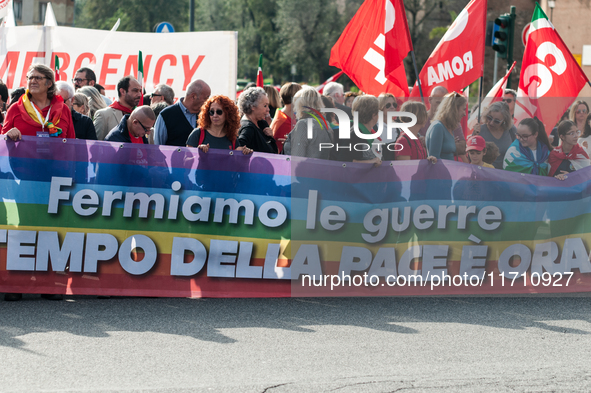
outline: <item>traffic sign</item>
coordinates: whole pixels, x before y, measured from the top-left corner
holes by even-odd
[[[156,26],[155,31],[157,33],[172,33],[174,32],[174,28],[172,24],[168,22],[161,22]]]

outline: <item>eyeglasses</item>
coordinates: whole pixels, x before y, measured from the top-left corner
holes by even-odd
[[[588,112],[588,110],[584,109],[580,109],[575,112],[578,114],[587,114]]]
[[[223,114],[223,110],[219,109],[215,110],[215,112],[212,108],[212,110],[208,110],[210,111],[208,112],[210,116],[214,116],[212,115],[217,114],[219,116],[221,116]]]
[[[387,104],[386,102],[385,109],[389,109],[390,107],[397,108],[397,104],[396,103],[392,103],[388,102]]]
[[[31,76],[27,76],[27,80],[30,81],[35,81],[39,82],[45,79],[49,79],[48,78],[44,76],[40,76],[32,75]]]
[[[525,135],[521,135],[523,134],[516,133],[516,137],[521,140],[526,140],[534,134]]]
[[[90,79],[82,78],[74,78],[73,77],[72,82],[76,84],[83,82],[81,81],[87,81]]]
[[[501,120],[497,119],[498,118],[494,118],[490,115],[487,115],[486,118],[488,123],[492,123],[491,122],[496,125],[502,124],[505,121]]]
[[[149,129],[144,126],[139,120],[135,119],[141,126],[147,134],[148,133],[149,133],[153,131],[154,129],[153,127],[149,128]]]
[[[578,136],[582,133],[581,132],[580,130],[575,130],[577,131],[571,131],[566,133],[567,136]]]
[[[510,104],[514,102],[514,99],[509,98],[507,99],[502,99],[502,102],[507,102],[505,103]]]

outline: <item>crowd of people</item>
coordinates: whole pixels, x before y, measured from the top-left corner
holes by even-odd
[[[185,96],[175,101],[175,91],[169,86],[159,83],[151,94],[145,94],[140,83],[132,76],[121,77],[116,86],[118,98],[113,101],[106,97],[104,88],[97,83],[95,73],[89,68],[78,69],[71,83],[55,80],[53,69],[36,63],[26,72],[27,87],[14,89],[10,94],[6,86],[0,82],[2,134],[15,141],[27,136],[73,138],[123,143],[167,145],[195,148],[206,154],[211,149],[237,150],[246,155],[257,152],[350,162],[358,162],[378,166],[384,161],[405,160],[455,160],[491,169],[504,170],[565,179],[567,174],[590,165],[591,139],[591,115],[586,101],[576,101],[551,131],[536,118],[527,118],[515,124],[514,116],[516,92],[507,88],[502,100],[483,108],[479,123],[468,133],[462,128],[462,119],[466,114],[467,100],[462,94],[451,92],[440,86],[433,88],[427,102],[407,101],[399,107],[399,100],[387,92],[376,96],[354,92],[345,92],[341,84],[334,82],[328,83],[321,94],[314,88],[290,82],[277,89],[273,86],[247,87],[236,100],[222,95],[211,96],[211,88],[204,80],[194,80],[187,87]],[[409,123],[409,116],[392,116],[397,111],[413,114],[417,121],[404,132],[400,128],[390,129],[394,122]],[[19,300],[19,294],[5,294],[5,300]],[[43,295],[49,299],[60,299],[61,295]],[[349,135],[341,133],[343,125]],[[337,115],[337,109],[348,116]]]
[[[537,119],[525,119],[516,125],[514,121],[516,91],[506,89],[502,100],[483,108],[480,121],[469,134],[462,128],[462,118],[466,115],[467,100],[463,95],[438,86],[433,89],[426,103],[407,101],[400,108],[398,99],[387,92],[376,96],[353,92],[345,92],[341,84],[334,82],[328,83],[321,94],[314,88],[290,82],[277,89],[273,86],[247,87],[236,100],[222,95],[211,96],[211,87],[203,80],[192,81],[187,87],[185,96],[175,101],[175,91],[166,84],[157,84],[152,94],[145,94],[140,83],[132,76],[121,77],[116,86],[118,96],[115,102],[106,97],[104,88],[96,83],[96,74],[89,68],[78,69],[71,83],[55,80],[54,71],[43,65],[35,64],[27,71],[27,88],[16,88],[9,96],[7,87],[0,82],[0,100],[5,109],[2,118],[2,134],[13,140],[19,140],[22,135],[86,139],[134,143],[193,147],[206,153],[211,149],[239,150],[244,154],[259,152],[380,165],[382,161],[427,159],[433,162],[443,159],[460,161],[485,167],[562,178],[568,173],[589,165],[589,155],[591,148],[591,117],[588,104],[582,100],[576,101],[551,132]],[[413,113],[417,123],[407,129],[414,137],[398,128],[390,129],[394,122],[406,122],[411,119],[392,116],[397,111]],[[348,118],[340,118],[334,108],[344,112]],[[341,130],[344,121],[349,134],[344,136]],[[365,149],[353,148],[358,144],[369,147]]]

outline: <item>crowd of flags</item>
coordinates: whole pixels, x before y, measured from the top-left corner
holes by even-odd
[[[461,12],[440,41],[424,65],[411,92],[408,88],[404,62],[409,53],[414,55],[403,0],[366,0],[347,26],[332,50],[329,64],[339,68],[365,93],[377,95],[385,91],[399,97],[409,98],[428,97],[433,87],[442,86],[449,91],[464,91],[471,83],[483,77],[484,67],[484,53],[486,33],[487,0],[472,0]],[[589,81],[579,65],[537,2],[536,4],[522,62],[515,115],[516,123],[527,117],[538,117],[551,130]],[[501,100],[513,67],[514,63],[509,72],[498,82],[479,105],[484,107]],[[473,116],[467,124],[473,126],[478,118]]]

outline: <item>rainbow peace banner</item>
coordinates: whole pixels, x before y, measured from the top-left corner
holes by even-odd
[[[426,161],[385,162],[380,166],[273,155],[210,150],[207,154],[196,149],[47,138],[24,137],[20,142],[0,141],[0,292],[84,294],[88,295],[202,297],[370,296],[587,292],[591,290],[591,264],[589,254],[591,175],[589,167],[568,175],[566,181],[491,169],[445,160],[432,164]]]

